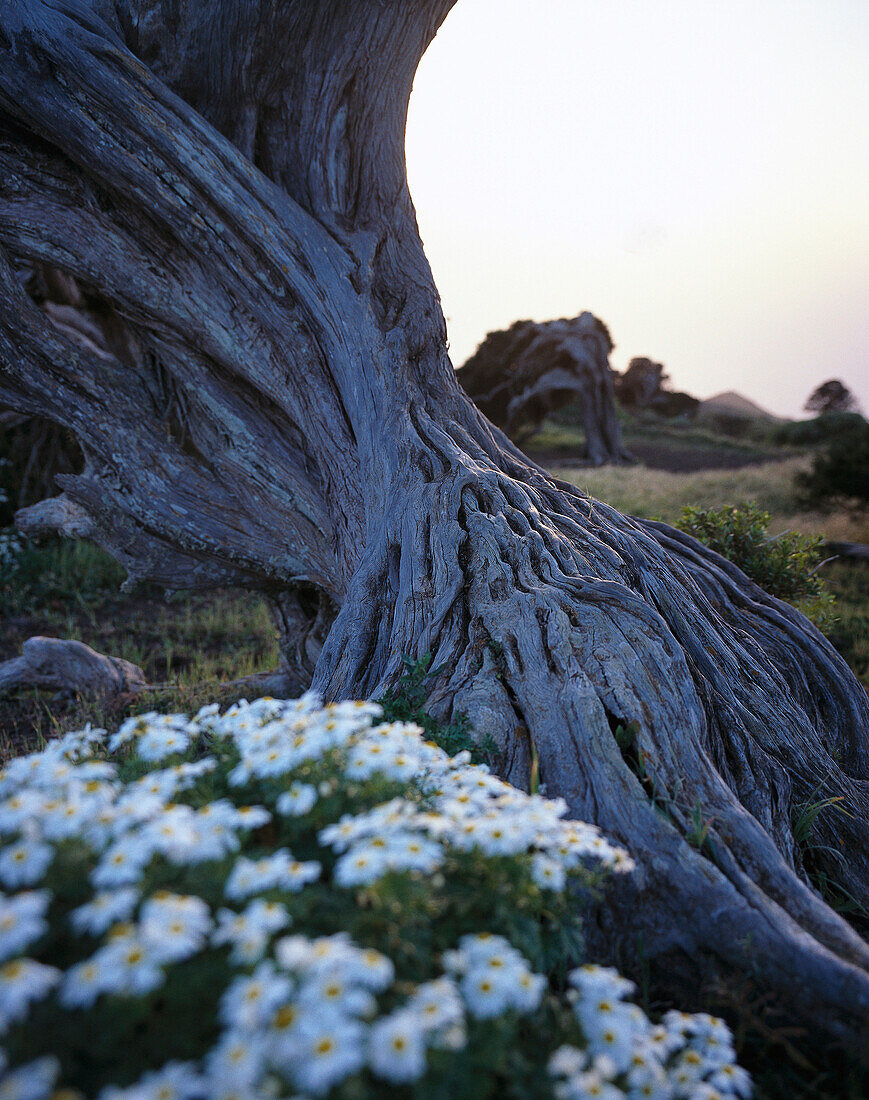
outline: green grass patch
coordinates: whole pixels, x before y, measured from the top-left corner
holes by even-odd
[[[218,590],[206,593],[177,592],[168,596],[150,585],[130,593],[120,591],[126,573],[108,554],[91,543],[70,540],[38,546],[26,544],[17,571],[0,575],[0,660],[19,656],[23,642],[34,634],[80,641],[101,653],[123,658],[140,666],[155,690],[113,701],[81,700],[48,692],[19,691],[0,699],[0,759],[36,748],[43,741],[88,720],[99,725],[114,725],[128,715],[150,709],[191,710],[214,700],[229,704],[239,693],[225,687],[226,683],[278,667],[277,633],[264,597],[237,590]]]

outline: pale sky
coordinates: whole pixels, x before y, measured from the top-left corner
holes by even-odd
[[[611,361],[620,370],[637,354],[664,362],[675,387],[703,397],[732,388],[779,414],[797,416],[810,390],[832,376],[844,380],[869,414],[869,4],[866,0],[459,0],[421,63],[411,101],[407,143],[408,173],[423,239],[447,316],[453,362],[460,366],[489,331],[528,317],[545,320],[590,310],[607,323],[617,346]]]

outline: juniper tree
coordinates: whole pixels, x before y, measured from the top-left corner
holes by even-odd
[[[812,834],[813,868],[864,907],[869,904],[869,711],[866,694],[826,640],[799,613],[764,593],[725,560],[667,525],[626,517],[537,468],[477,411],[454,380],[438,296],[419,237],[404,167],[404,123],[416,65],[455,0],[1,0],[0,22],[0,403],[71,429],[86,455],[82,471],[60,478],[62,493],[24,516],[29,526],[85,533],[110,550],[136,579],[195,589],[230,584],[263,591],[276,609],[287,667],[301,663],[326,697],[374,697],[400,677],[404,660],[432,655],[431,710],[446,718],[464,712],[478,736],[496,738],[502,775],[527,788],[535,753],[548,792],[628,846],[641,867],[588,928],[593,945],[750,971],[814,1030],[857,1046],[869,1012],[869,945],[814,889],[793,825],[805,806],[841,795],[846,812],[818,814]],[[35,271],[59,286],[61,314],[27,295]]]

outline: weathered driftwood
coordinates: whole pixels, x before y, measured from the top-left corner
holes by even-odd
[[[575,318],[547,322],[517,321],[509,329],[489,333],[471,358],[456,372],[460,383],[481,411],[513,440],[523,440],[538,430],[549,413],[568,404],[578,404],[586,439],[585,456],[592,465],[622,462],[629,457],[623,447],[616,413],[612,375],[608,357],[613,345],[607,326],[586,311]]]
[[[869,545],[858,543],[840,541],[826,540],[821,547],[823,551],[837,557],[849,559],[869,561]]]
[[[15,513],[15,525],[26,536],[36,538],[43,536],[58,535],[75,538],[90,538],[95,536],[96,528],[91,515],[87,510],[68,497],[62,496],[46,499],[26,508],[20,509]]]
[[[594,945],[652,958],[673,954],[751,971],[815,1037],[836,1037],[858,1051],[869,1016],[869,944],[812,888],[791,821],[812,800],[841,796],[848,813],[820,814],[812,837],[816,866],[869,906],[869,700],[843,661],[803,616],[758,589],[735,567],[667,525],[631,519],[546,475],[480,414],[459,387],[447,355],[444,321],[407,190],[403,143],[406,110],[416,64],[454,0],[288,0],[283,4],[156,0],[32,0],[0,6],[0,403],[69,426],[86,449],[86,471],[62,479],[63,494],[91,516],[94,535],[136,575],[177,587],[237,583],[267,592],[291,630],[304,623],[303,647],[316,687],[330,697],[373,696],[400,678],[404,659],[431,654],[436,676],[429,705],[442,717],[464,710],[478,733],[498,739],[500,771],[521,786],[529,783],[533,745],[547,789],[631,848],[641,869],[613,892],[589,932]],[[56,268],[101,306],[107,348],[91,351],[34,303],[15,276],[15,258]],[[646,783],[612,731],[636,720]]]
[[[34,636],[23,642],[22,656],[0,663],[0,693],[22,687],[38,688],[83,695],[108,696],[141,691],[147,686],[144,674],[138,666],[120,658],[101,655],[83,643],[46,637]]]

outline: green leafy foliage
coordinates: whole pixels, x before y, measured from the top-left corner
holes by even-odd
[[[41,544],[20,535],[12,528],[0,531],[0,614],[18,613],[56,600],[80,604],[119,589],[127,574],[122,566],[94,544],[81,540],[58,540]],[[2,545],[14,548],[4,556]]]
[[[758,585],[772,595],[793,604],[822,629],[831,623],[834,600],[816,571],[822,560],[822,539],[790,531],[769,538],[770,515],[751,502],[715,510],[684,507],[676,527],[691,535],[733,563]]]
[[[784,422],[775,427],[773,438],[775,443],[788,446],[813,446],[829,442],[846,432],[859,428],[867,422],[858,412],[831,412],[809,420]]]
[[[869,505],[869,422],[858,417],[858,423],[834,435],[824,449],[814,456],[811,470],[798,474],[795,480],[804,504],[827,509],[837,504],[857,510],[864,509]]]
[[[470,751],[472,763],[491,763],[495,756],[497,747],[490,734],[479,744],[472,736],[467,717],[460,714],[447,723],[441,722],[431,716],[426,709],[429,682],[435,673],[430,671],[431,657],[429,653],[416,662],[404,657],[405,672],[395,687],[387,690],[378,701],[382,708],[385,721],[414,722],[422,728],[427,739],[432,741],[451,756],[463,751]]]

